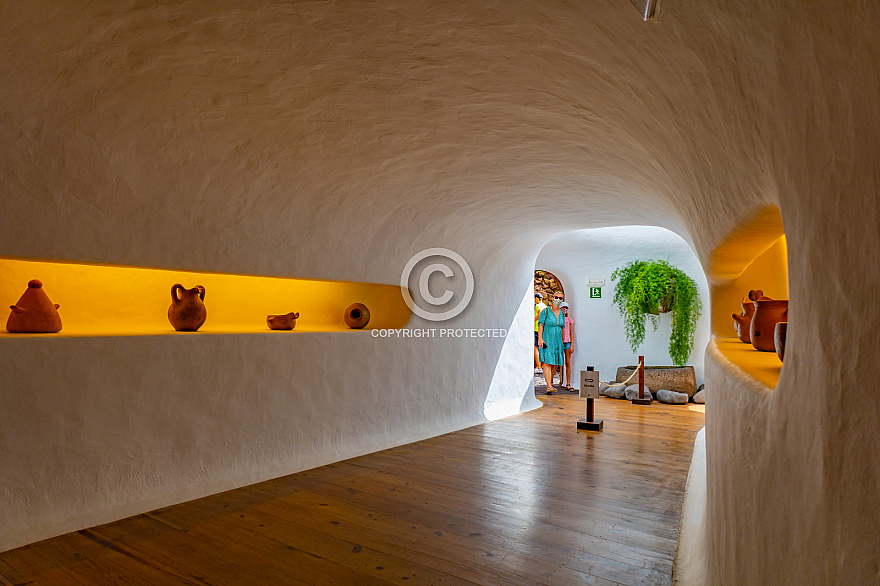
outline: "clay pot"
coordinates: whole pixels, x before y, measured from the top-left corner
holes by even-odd
[[[205,295],[205,288],[199,285],[191,289],[186,289],[180,284],[175,284],[171,290],[172,303],[168,311],[168,319],[176,331],[196,331],[205,323],[207,315],[206,307],[203,302]]]
[[[750,325],[755,309],[753,302],[763,296],[763,290],[750,290],[747,298],[743,298],[741,303],[742,311],[741,315],[732,314],[733,319],[735,320],[734,327],[740,340],[745,343],[751,343],[750,334]]]
[[[755,310],[750,327],[750,337],[752,345],[758,350],[772,352],[776,350],[774,338],[776,324],[783,321],[787,321],[788,300],[777,300],[766,297],[761,297],[753,302]]]
[[[359,303],[355,303],[346,308],[344,315],[344,321],[349,328],[356,329],[364,328],[368,323],[370,319],[370,313],[368,308],[363,304]]]
[[[282,315],[267,315],[267,324],[270,329],[275,330],[292,330],[295,328],[296,320],[299,316],[299,313],[290,312],[290,313]]]
[[[784,360],[784,353],[786,338],[787,326],[787,322],[780,322],[775,325],[774,339],[775,349],[778,356],[781,361]]]
[[[11,312],[6,325],[6,330],[11,333],[58,333],[62,328],[62,322],[58,311],[59,305],[52,303],[43,289],[41,281],[35,279],[30,281],[27,289],[15,305],[10,306]]]

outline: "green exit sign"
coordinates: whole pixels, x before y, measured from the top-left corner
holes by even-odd
[[[601,298],[601,294],[602,288],[600,287],[590,287],[590,298],[593,299],[597,299]]]

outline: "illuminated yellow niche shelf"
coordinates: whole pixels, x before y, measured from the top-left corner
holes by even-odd
[[[63,328],[59,334],[9,334],[2,328],[2,335],[8,337],[153,335],[170,334],[185,335],[265,332],[278,335],[288,335],[303,332],[351,331],[343,322],[343,311],[354,302],[364,303],[372,314],[367,328],[404,328],[411,314],[402,297],[399,286],[351,282],[326,281],[114,266],[64,263],[0,258],[0,300],[5,308],[17,302],[31,279],[39,279],[52,302],[60,305]],[[175,332],[166,317],[171,301],[171,286],[179,282],[188,289],[200,284],[206,288],[207,321],[196,334]],[[267,314],[285,314],[292,311],[300,312],[294,331],[271,331],[266,324]]]
[[[779,299],[789,299],[787,244],[779,211],[774,205],[762,209],[750,220],[731,233],[713,252],[710,262],[708,276],[711,285],[712,309],[712,331],[718,351],[739,368],[771,389],[777,385],[782,363],[774,352],[761,352],[737,339],[731,314],[740,314],[742,310],[741,301],[751,289],[760,289],[767,296]]]
[[[745,344],[736,337],[730,338],[714,338],[713,342],[719,352],[728,360],[751,377],[759,381],[770,389],[776,388],[779,378],[782,364],[775,352],[764,352],[755,350],[750,344]]]

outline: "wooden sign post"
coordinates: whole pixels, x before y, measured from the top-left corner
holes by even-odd
[[[592,366],[588,366],[586,371],[581,371],[580,388],[580,397],[587,399],[585,418],[577,421],[577,429],[582,430],[601,431],[603,428],[603,420],[594,421],[594,399],[598,399],[599,393],[599,374]]]

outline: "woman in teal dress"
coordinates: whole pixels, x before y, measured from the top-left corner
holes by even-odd
[[[544,376],[547,383],[547,395],[551,394],[557,390],[553,386],[553,379],[555,372],[564,362],[564,353],[562,337],[562,331],[565,318],[562,311],[559,307],[563,300],[562,292],[556,292],[552,300],[552,305],[547,307],[541,312],[538,320],[539,324],[538,340],[540,360],[543,366]]]

